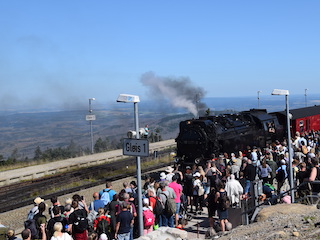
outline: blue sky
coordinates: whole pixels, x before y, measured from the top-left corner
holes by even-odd
[[[320,17],[320,0],[302,1],[290,0],[278,1],[214,1],[210,0],[196,1],[168,1],[110,1],[106,0],[92,1],[63,1],[18,0],[14,1],[0,1],[0,103],[0,111],[21,106],[38,108],[57,106],[61,108],[70,108],[81,105],[87,105],[88,98],[95,97],[97,103],[106,105],[114,101],[120,93],[138,94],[142,101],[150,97],[150,89],[142,84],[140,80],[143,74],[150,71],[161,78],[167,78],[179,81],[185,78],[190,80],[192,86],[204,89],[206,97],[256,96],[258,90],[262,91],[261,96],[270,94],[273,88],[287,89],[293,94],[304,94],[304,89],[308,87],[308,94],[318,94],[320,85],[320,33],[319,29]]]

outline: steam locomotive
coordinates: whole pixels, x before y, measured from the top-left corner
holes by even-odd
[[[218,154],[224,152],[230,153],[245,149],[247,145],[264,147],[267,143],[271,143],[276,140],[282,140],[284,137],[284,123],[279,123],[279,119],[276,113],[269,113],[264,109],[251,109],[251,110],[241,112],[237,114],[226,114],[215,116],[200,117],[199,119],[191,119],[180,122],[179,129],[180,129],[178,137],[176,138],[177,148],[177,154],[176,161],[184,164],[182,165],[203,164],[206,160],[211,159],[213,153],[217,155]]]

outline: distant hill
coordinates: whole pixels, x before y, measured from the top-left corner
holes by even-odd
[[[0,154],[7,158],[17,148],[19,159],[33,158],[36,147],[39,146],[42,151],[48,148],[66,147],[72,141],[83,148],[90,148],[91,144],[90,129],[89,122],[84,119],[88,113],[87,109],[79,110],[57,111],[54,112],[43,109],[41,111],[29,110],[20,111],[0,112]],[[120,141],[121,138],[127,138],[126,133],[130,130],[134,130],[134,116],[133,107],[129,104],[121,104],[117,103],[106,108],[101,106],[95,108],[93,113],[96,115],[96,119],[93,123],[93,128],[94,142],[100,137],[104,139],[107,137],[112,141]],[[139,105],[139,118],[140,128],[147,124],[152,132],[159,130],[163,139],[168,139],[177,137],[179,125],[180,121],[195,117],[191,114],[187,113],[185,109],[177,109],[164,102],[141,102]],[[212,114],[218,114],[222,112],[236,112],[258,107],[258,100],[254,97],[228,97],[224,98],[206,98],[202,99],[206,106],[201,111],[203,112],[209,108]],[[277,111],[281,111],[285,109],[285,98],[281,96],[273,96],[269,95],[260,97],[260,108],[265,108],[268,112]],[[297,108],[304,107],[306,99],[302,96],[290,96],[289,108]],[[318,96],[308,96],[308,106],[320,103]]]

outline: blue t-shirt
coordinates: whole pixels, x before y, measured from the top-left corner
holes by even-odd
[[[109,198],[111,202],[113,200],[113,196],[116,194],[116,190],[115,192],[112,188],[110,191],[108,191],[109,195],[110,198]],[[100,199],[103,193],[105,191],[103,190],[107,191],[109,189],[105,188],[107,189],[101,190],[99,193],[99,197]]]
[[[100,208],[104,208],[104,206],[105,206],[103,201],[99,199],[100,200],[94,200],[93,204],[94,206],[94,210],[98,212],[99,207]],[[92,206],[90,203],[89,210],[90,212],[92,210],[91,207]]]

